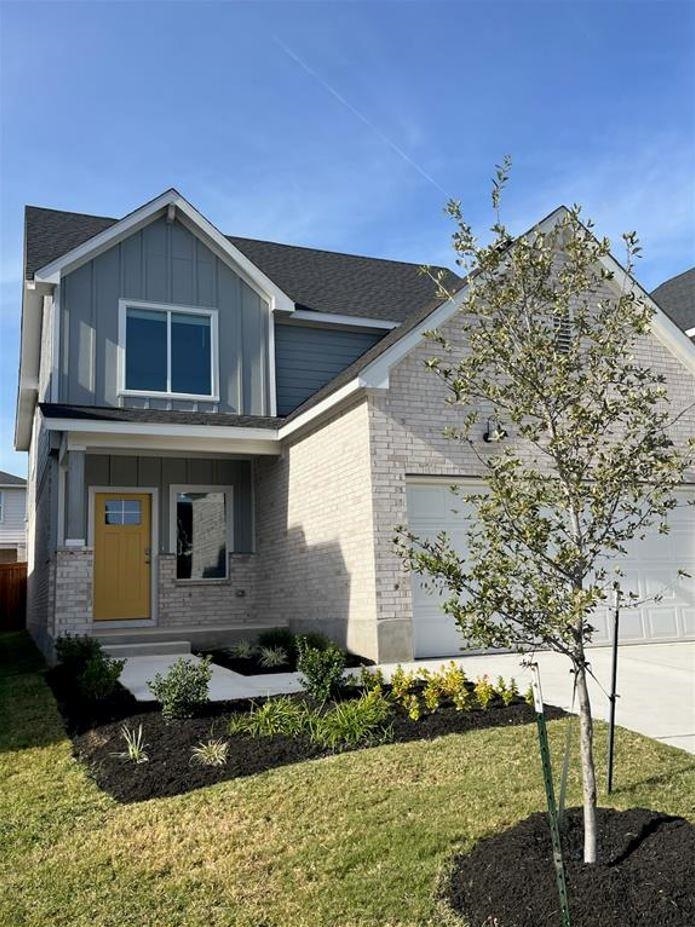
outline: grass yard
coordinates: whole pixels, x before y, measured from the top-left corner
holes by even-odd
[[[101,792],[73,757],[54,700],[41,675],[42,665],[23,633],[0,635],[0,924],[4,927],[198,927],[349,927],[359,925],[386,927],[438,924],[432,895],[438,871],[451,852],[545,807],[534,726],[495,728],[443,737],[435,741],[393,744],[289,766],[175,797],[122,806]],[[610,804],[623,808],[641,805],[695,819],[695,758],[621,729],[617,741],[617,789]],[[566,720],[550,723],[552,745],[558,767]],[[580,801],[577,778],[571,783],[570,804]],[[604,727],[598,724],[597,752],[604,753]]]

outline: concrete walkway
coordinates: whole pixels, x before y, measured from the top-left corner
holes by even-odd
[[[617,721],[619,725],[695,754],[695,642],[622,646],[619,655]],[[213,664],[210,691],[210,700],[219,701],[293,693],[301,690],[297,673],[285,673],[245,676]],[[513,675],[523,693],[530,683],[530,671],[520,665],[520,656],[513,654],[480,655],[456,658],[471,680],[486,674],[494,681],[500,674],[508,680]],[[554,653],[543,652],[535,655],[540,667],[543,694],[546,702],[569,710],[572,696],[572,679],[566,658]],[[157,672],[164,673],[179,657],[175,655],[129,657],[120,680],[140,701],[152,701],[153,697],[147,683]],[[610,686],[611,648],[594,648],[590,651],[592,669],[599,682],[589,679],[590,693],[595,718],[607,719],[609,704],[606,694]],[[438,669],[447,659],[434,659],[402,664],[407,669]],[[388,679],[396,665],[383,665],[382,670]],[[191,655],[184,658],[195,662],[200,659]]]

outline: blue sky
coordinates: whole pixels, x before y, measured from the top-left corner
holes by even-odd
[[[31,3],[0,3],[0,98],[2,125],[0,164],[0,468],[25,473],[26,457],[12,452],[20,303],[23,206],[27,203],[118,217],[173,185],[225,232],[420,262],[450,262],[449,227],[441,209],[448,195],[460,198],[471,221],[482,227],[488,218],[488,182],[495,161],[508,151],[515,162],[505,215],[513,230],[520,231],[561,203],[579,202],[611,238],[636,227],[646,250],[637,275],[648,289],[692,264],[695,251],[695,4],[691,2],[548,2],[329,2],[149,2]]]

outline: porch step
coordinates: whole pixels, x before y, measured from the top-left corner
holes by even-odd
[[[172,641],[150,642],[137,642],[117,644],[109,643],[103,645],[103,651],[113,658],[123,658],[139,656],[170,655],[186,655],[191,653],[191,646],[189,641]]]
[[[230,646],[241,639],[255,640],[260,632],[280,627],[287,627],[288,621],[243,623],[207,627],[203,625],[181,626],[172,628],[158,627],[108,628],[95,625],[91,633],[100,640],[105,650],[121,645],[129,647],[144,646],[151,648],[143,652],[149,654],[158,653],[162,654],[211,649]],[[183,651],[161,649],[170,643],[179,646],[184,645],[187,649]]]

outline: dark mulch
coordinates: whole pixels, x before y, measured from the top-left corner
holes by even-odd
[[[76,689],[73,679],[64,672],[63,667],[59,665],[45,671],[45,678],[55,697],[69,735],[79,734],[94,727],[116,721],[122,721],[137,713],[157,710],[159,706],[154,702],[144,705],[136,700],[130,691],[118,683],[111,697],[94,702],[86,701]]]
[[[119,801],[130,802],[178,794],[226,780],[250,775],[274,768],[327,755],[327,751],[313,744],[308,738],[280,736],[257,738],[236,734],[230,739],[227,734],[227,720],[231,714],[251,707],[248,701],[209,704],[201,717],[165,724],[159,712],[138,707],[137,712],[85,727],[84,718],[68,719],[67,727],[72,733],[75,756],[88,767],[99,786]],[[490,727],[511,726],[530,723],[536,718],[532,710],[522,701],[507,707],[491,707],[487,710],[457,711],[450,707],[442,707],[436,713],[424,716],[416,723],[400,712],[396,712],[393,725],[393,742],[429,740],[443,735]],[[191,747],[212,736],[231,740],[228,763],[222,769],[191,765]],[[146,764],[136,765],[114,755],[125,748],[121,732],[123,722],[132,730],[142,724],[149,760]],[[561,709],[547,708],[547,717],[552,718],[563,716]]]
[[[581,808],[569,809],[563,843],[572,927],[693,927],[695,923],[695,826],[683,819],[641,808],[619,811],[609,808],[598,809],[599,861],[594,867],[583,864],[583,833]],[[474,927],[554,927],[559,924],[558,900],[547,815],[538,812],[506,831],[480,841],[469,854],[456,857],[443,890],[443,901]]]
[[[209,656],[214,663],[246,676],[293,672],[297,670],[297,656],[291,653],[287,663],[276,667],[267,667],[261,664],[256,656],[244,659],[234,657],[229,650],[221,649],[217,650],[201,651],[197,654],[202,657]],[[345,666],[350,667],[371,666],[374,662],[347,652]]]

